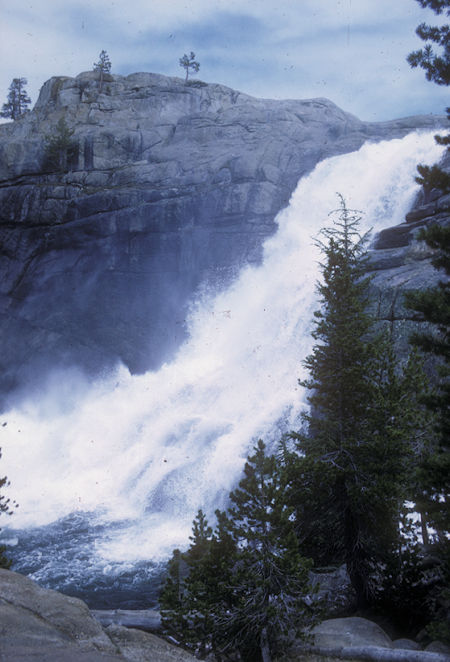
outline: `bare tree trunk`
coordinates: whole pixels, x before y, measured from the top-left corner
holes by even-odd
[[[262,662],[272,662],[267,634],[267,629],[263,628],[261,635],[260,643]]]
[[[429,545],[429,538],[425,513],[423,512],[422,508],[419,507],[418,509],[420,517],[421,529],[422,541],[425,546]]]

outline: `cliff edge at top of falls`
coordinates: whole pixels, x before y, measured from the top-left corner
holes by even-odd
[[[171,163],[173,168],[162,174],[170,178],[182,178],[184,184],[206,183],[205,177],[212,171],[227,175],[223,170],[243,179],[254,177],[256,168],[267,164],[268,170],[259,173],[259,178],[283,186],[286,176],[297,182],[299,175],[288,175],[287,170],[302,161],[301,173],[305,173],[315,165],[318,150],[321,158],[357,149],[366,140],[401,136],[416,128],[433,128],[441,126],[445,119],[438,116],[418,116],[380,123],[362,122],[327,99],[285,100],[258,99],[218,84],[207,84],[194,80],[187,84],[180,78],[148,73],[136,73],[126,76],[108,75],[100,90],[97,72],[84,72],[75,77],[53,77],[44,84],[34,109],[19,121],[0,126],[2,145],[0,165],[0,182],[21,175],[41,174],[45,136],[54,134],[57,119],[63,117],[74,131],[79,151],[71,165],[71,171],[113,170],[134,163],[141,167],[132,174],[133,180],[155,181],[150,166]],[[235,173],[229,159],[242,159],[245,152],[255,153],[256,158],[250,159],[249,154],[239,172]],[[196,145],[194,152],[184,148],[187,143]],[[287,139],[294,142],[290,151],[285,143]],[[279,139],[284,145],[279,149],[274,145]],[[144,163],[148,166],[146,172],[139,173]],[[264,150],[256,150],[256,143],[264,146]],[[300,149],[302,156],[295,158],[295,152]],[[308,150],[315,154],[309,158]]]
[[[299,179],[324,158],[357,150],[365,142],[402,137],[416,128],[437,129],[446,125],[445,117],[421,116],[379,123],[364,123],[325,99],[279,101],[254,98],[223,86],[193,81],[187,85],[182,80],[149,73],[107,76],[100,90],[97,72],[85,72],[75,78],[54,77],[44,84],[34,110],[20,120],[0,126],[0,341],[3,345],[0,375],[0,392],[13,391],[50,366],[77,366],[94,374],[121,361],[135,373],[156,367],[171,356],[185,335],[185,317],[189,301],[202,283],[225,284],[243,265],[260,261],[264,240],[275,231],[275,215],[286,205]],[[51,167],[46,156],[49,136],[56,136],[61,117],[73,133],[62,167]]]

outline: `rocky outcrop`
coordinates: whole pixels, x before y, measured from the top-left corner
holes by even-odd
[[[114,625],[106,629],[92,616],[86,604],[78,599],[65,596],[55,591],[42,588],[31,580],[19,574],[0,569],[0,661],[7,662],[142,662],[152,659],[161,662],[189,662],[195,659],[186,652],[151,634]]]
[[[145,662],[151,660],[162,662],[194,662],[195,658],[185,651],[150,633],[113,624],[104,629],[82,601],[39,586],[29,578],[0,568],[0,661],[5,662]],[[327,620],[316,626],[313,632],[315,638],[313,647],[306,648],[301,644],[289,659],[308,662],[337,658],[341,659],[398,662],[445,662],[450,658],[442,644],[439,652],[413,650],[415,642],[406,642],[405,647],[400,647],[401,642],[392,642],[388,636],[378,625],[362,618],[342,618]],[[434,649],[439,648],[437,641]]]
[[[35,109],[21,120],[0,126],[0,342],[9,349],[1,358],[0,382],[3,392],[14,389],[51,361],[52,365],[76,365],[94,373],[122,361],[135,373],[158,365],[171,354],[184,336],[187,303],[201,283],[225,284],[242,264],[259,262],[263,240],[274,231],[274,216],[287,202],[299,178],[326,157],[356,150],[366,141],[403,136],[416,127],[439,127],[444,119],[437,117],[416,117],[381,123],[364,123],[324,99],[275,101],[256,99],[226,87],[195,82],[188,86],[180,79],[145,73],[110,77],[100,93],[95,73],[89,71],[74,78],[54,77],[44,85]],[[75,132],[63,157],[64,172],[55,169],[46,152],[46,137],[57,135],[61,118]]]
[[[356,598],[345,564],[335,569],[325,569],[321,571],[315,570],[310,573],[310,581],[315,590],[315,596],[324,612],[331,617],[351,613],[356,609]]]
[[[322,647],[356,646],[367,645],[385,648],[392,648],[392,641],[380,626],[366,619],[357,617],[329,619],[324,621],[315,627],[313,631],[315,645]]]
[[[151,659],[160,662],[192,662],[196,659],[185,651],[150,633],[113,624],[105,628],[93,616],[84,602],[41,587],[30,579],[14,572],[0,569],[0,661],[5,662],[93,662],[146,662]],[[414,650],[414,642],[407,641],[403,647],[402,641],[393,642],[379,626],[363,618],[338,618],[324,621],[313,629],[314,646],[307,649],[301,644],[290,659],[312,661],[327,658],[400,662],[444,662],[449,659],[446,649],[441,647],[440,652]]]
[[[403,294],[410,290],[433,287],[441,280],[445,280],[445,273],[434,268],[431,263],[433,251],[422,241],[418,240],[418,234],[421,229],[435,223],[445,226],[450,226],[450,195],[434,189],[426,196],[422,192],[418,197],[414,208],[406,215],[405,222],[397,226],[384,230],[376,237],[370,259],[372,298],[379,318],[392,324],[394,342],[400,355],[404,354],[408,347],[408,339],[413,331],[417,329],[418,318],[412,311],[405,308]],[[441,164],[443,170],[450,172],[450,153],[448,153]]]
[[[370,662],[447,662],[449,658],[447,651],[438,652],[419,650],[414,646],[414,642],[405,641],[405,648],[400,648],[401,639],[396,646],[380,626],[375,623],[364,618],[356,617],[344,618],[328,619],[315,626],[312,632],[314,639],[314,646],[299,646],[290,659],[307,662],[313,662],[335,658],[347,660],[364,660]]]

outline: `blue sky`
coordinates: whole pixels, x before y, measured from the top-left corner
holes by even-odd
[[[193,49],[201,66],[197,77],[209,83],[220,83],[258,97],[275,98],[298,98],[327,97],[345,110],[365,120],[379,121],[423,113],[443,114],[448,102],[448,90],[427,81],[421,69],[411,70],[406,61],[407,54],[423,44],[415,34],[416,25],[424,21],[434,24],[444,21],[429,10],[424,9],[414,0],[7,0],[0,0],[0,100],[5,102],[11,78],[21,76],[28,78],[28,91],[34,104],[41,86],[52,75],[76,76],[80,72],[90,70],[102,49],[108,51],[112,64],[112,72],[124,75],[139,71],[149,71],[174,76],[184,75],[178,64],[179,57]]]

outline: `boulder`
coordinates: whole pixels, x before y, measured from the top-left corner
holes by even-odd
[[[86,604],[80,600],[41,587],[29,578],[0,568],[0,662],[143,662],[147,660],[157,660],[161,662],[188,662],[195,659],[189,654],[150,634],[117,626],[111,626],[105,631],[100,624],[91,614]]]
[[[195,658],[181,648],[177,648],[155,635],[117,625],[110,625],[106,630],[108,635],[117,647],[121,654],[130,662],[146,662],[153,660],[160,662],[194,662]]]
[[[356,617],[329,619],[322,622],[313,628],[312,633],[314,636],[314,645],[323,648],[333,648],[355,646],[373,646],[385,648],[392,648],[392,642],[390,638],[382,628],[375,623],[364,618]]]
[[[450,646],[440,641],[437,640],[430,643],[425,647],[425,651],[430,652],[437,653],[448,656],[449,661],[450,659]]]
[[[416,642],[410,639],[405,638],[395,639],[392,643],[393,648],[397,649],[408,650],[414,650],[416,651],[421,649],[421,646]]]
[[[448,662],[449,658],[445,652],[421,651],[417,645],[409,640],[398,640],[394,643],[379,625],[366,619],[358,617],[329,619],[317,625],[311,632],[314,636],[313,645],[301,643],[296,644],[290,659],[300,662],[313,662],[330,661],[335,659],[370,662]]]
[[[11,649],[20,644],[21,646],[38,645],[39,641],[52,643],[58,646],[75,645],[85,650],[99,651],[114,654],[116,649],[104,632],[100,624],[92,617],[86,604],[78,599],[65,596],[55,591],[44,589],[27,577],[0,568],[0,650]]]
[[[313,628],[314,641],[313,645],[299,645],[295,651],[299,656],[292,658],[304,662],[318,662],[322,659],[331,660],[336,658],[355,662],[359,660],[367,662],[448,662],[449,657],[445,651],[439,648],[422,650],[413,642],[409,640],[398,640],[394,643],[381,627],[375,623],[364,618],[356,617],[350,617],[325,620]]]

